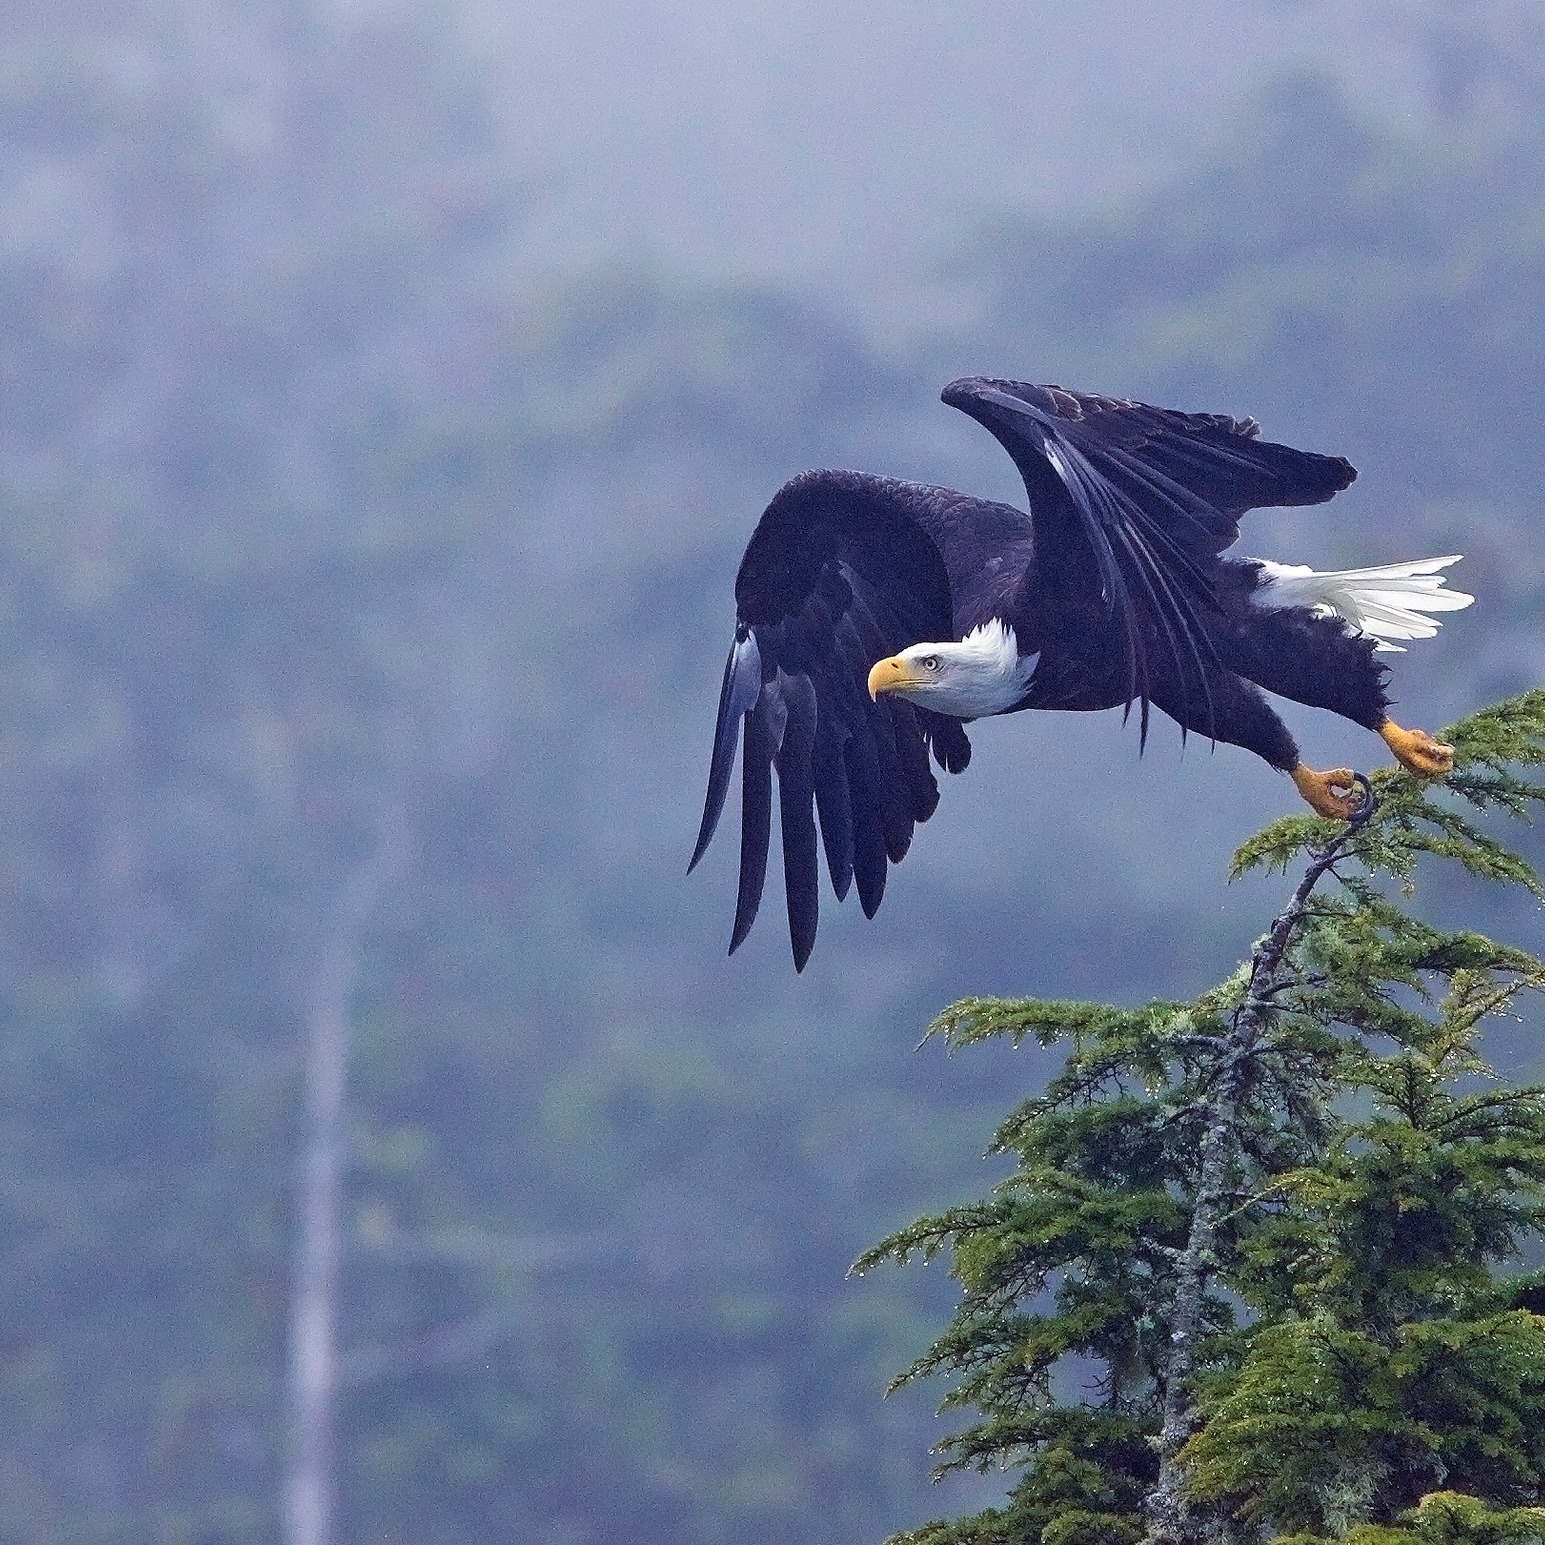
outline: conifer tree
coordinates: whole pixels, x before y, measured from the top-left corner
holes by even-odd
[[[951,1382],[944,1406],[976,1417],[943,1443],[940,1470],[1008,1468],[1017,1477],[1003,1506],[901,1535],[892,1545],[1176,1545],[1273,1539],[1375,1545],[1545,1541],[1545,1271],[1519,1272],[1518,1250],[1545,1227],[1545,1088],[1504,1088],[1476,1049],[1481,1026],[1545,984],[1545,965],[1528,951],[1424,920],[1411,909],[1419,873],[1438,863],[1545,899],[1541,878],[1489,830],[1488,812],[1526,819],[1545,802],[1545,691],[1532,691],[1453,725],[1456,770],[1440,784],[1423,784],[1396,769],[1373,774],[1362,818],[1342,827],[1310,816],[1282,819],[1244,845],[1233,866],[1298,875],[1290,897],[1248,959],[1228,980],[1191,1001],[1128,1007],[1065,1001],[968,999],[947,1009],[930,1030],[954,1050],[995,1036],[1068,1048],[1060,1074],[1001,1125],[991,1149],[1017,1159],[1017,1171],[988,1198],[919,1220],[867,1252],[855,1269],[948,1253],[962,1293],[952,1324],[896,1384],[940,1374]]]

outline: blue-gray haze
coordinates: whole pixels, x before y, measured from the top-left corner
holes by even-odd
[[[686,879],[741,544],[775,486],[805,465],[850,465],[1021,498],[1002,452],[934,394],[956,374],[1014,374],[1261,417],[1268,434],[1354,459],[1362,478],[1330,507],[1252,516],[1243,545],[1292,562],[1467,554],[1456,581],[1480,601],[1397,664],[1401,708],[1425,725],[1541,679],[1538,402],[1545,393],[1545,146],[1537,120],[1541,36],[1523,5],[1124,3],[469,6],[64,0],[0,10],[0,845],[0,1542],[279,1539],[306,1029],[342,955],[351,981],[336,1484],[339,1541],[830,1541],[872,1538],[960,1501],[926,1487],[926,1403],[878,1393],[941,1324],[950,1286],[935,1271],[845,1281],[854,1254],[917,1211],[991,1182],[977,1156],[997,1119],[1036,1084],[1039,1059],[912,1050],[932,1011],[963,992],[1191,993],[1234,962],[1269,915],[1272,886],[1224,887],[1231,847],[1294,803],[1285,781],[1246,755],[1156,730],[1146,758],[1116,715],[987,723],[871,923],[829,902],[812,965],[794,978],[774,871],[752,940],[727,961],[734,840]],[[1378,742],[1326,716],[1292,715],[1313,762],[1373,759]],[[1526,1035],[1498,1046],[1509,1074],[1535,1060]],[[363,874],[380,882],[361,929],[348,929]]]

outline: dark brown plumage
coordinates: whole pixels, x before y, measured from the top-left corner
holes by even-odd
[[[898,862],[940,798],[929,760],[958,773],[971,758],[962,719],[865,687],[875,663],[925,641],[958,641],[994,618],[1012,627],[1021,659],[1037,656],[1032,677],[997,713],[1032,708],[1091,710],[1136,705],[1144,741],[1154,704],[1189,731],[1245,747],[1298,778],[1302,770],[1295,743],[1259,688],[1337,712],[1378,731],[1387,724],[1384,672],[1371,637],[1302,605],[1269,611],[1251,600],[1266,572],[1257,561],[1223,559],[1249,508],[1323,503],[1356,477],[1349,462],[1261,440],[1254,420],[1180,412],[1019,382],[973,378],[951,383],[942,398],[988,427],[1014,459],[1029,494],[1030,513],[947,489],[847,471],[806,471],[779,489],[754,531],[736,577],[737,630],[723,682],[703,820],[691,864],[696,865],[718,825],[744,724],[741,867],[731,951],[749,931],[762,893],[772,822],[775,768],[793,958],[802,969],[814,942],[818,910],[818,830],[836,896],[855,884],[866,916],[879,908],[890,863]]]

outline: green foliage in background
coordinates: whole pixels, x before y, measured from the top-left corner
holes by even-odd
[[[302,1024],[310,951],[385,807],[401,815],[410,854],[362,949],[349,1106],[340,1491],[345,1538],[411,1542],[820,1542],[875,1537],[926,1505],[913,1460],[930,1424],[877,1390],[945,1308],[928,1282],[842,1279],[861,1242],[977,1182],[959,1134],[986,1131],[1003,1102],[1004,1058],[943,1078],[901,1030],[942,999],[935,970],[1032,972],[1127,999],[1185,948],[1222,950],[1213,899],[1146,802],[1107,810],[1122,862],[1075,915],[1042,884],[1006,889],[931,827],[872,928],[835,914],[813,972],[792,986],[776,917],[724,968],[724,891],[676,883],[694,826],[739,544],[772,488],[794,469],[823,462],[971,484],[970,431],[933,402],[949,375],[994,369],[1260,415],[1281,435],[1311,423],[1324,448],[1383,458],[1359,536],[1387,557],[1456,528],[1484,602],[1450,631],[1422,695],[1475,703],[1539,678],[1535,394],[1540,333],[1538,128],[1402,140],[1302,82],[1242,116],[1230,143],[1130,208],[999,233],[918,318],[930,341],[882,345],[809,299],[652,273],[534,277],[510,257],[542,197],[507,148],[462,7],[325,7],[297,0],[175,8],[65,0],[0,14],[0,198],[0,897],[0,1542],[269,1542],[276,1532]],[[980,823],[1043,847],[1068,827],[1036,761]],[[1081,775],[1079,808],[1124,797]],[[1417,469],[1382,505],[1389,467]]]
[[[975,1411],[978,1419],[945,1441],[943,1469],[1004,1467],[1018,1473],[1006,1505],[896,1537],[912,1545],[1274,1538],[1400,1542],[1538,1538],[1545,1530],[1545,1285],[1518,1257],[1545,1229],[1545,1087],[1509,1087],[1491,1072],[1476,1043],[1484,1022],[1511,1013],[1520,994],[1545,988],[1545,964],[1529,951],[1425,921],[1411,909],[1417,883],[1450,884],[1456,870],[1545,899],[1540,876],[1480,821],[1490,811],[1526,819],[1545,805],[1545,691],[1535,690],[1452,725],[1457,765],[1448,780],[1426,786],[1398,769],[1374,775],[1372,816],[1343,830],[1312,816],[1282,819],[1240,848],[1235,869],[1304,870],[1293,897],[1240,971],[1190,1003],[1109,1004],[968,999],[945,1011],[931,1029],[955,1049],[997,1037],[1067,1048],[1062,1072],[1002,1124],[993,1145],[1017,1164],[990,1199],[921,1219],[864,1255],[857,1268],[948,1253],[962,1296],[951,1326],[901,1379],[949,1378],[946,1409]]]
[[[1377,455],[1383,495],[1393,501],[1494,499],[1538,483],[1544,469],[1527,405],[1544,386],[1545,171],[1535,110],[1499,123],[1477,118],[1437,136],[1427,128],[1397,132],[1361,116],[1329,81],[1310,75],[1280,80],[1219,129],[1217,143],[1177,178],[1083,224],[1007,218],[980,239],[974,267],[983,305],[978,343],[996,372],[1025,359],[1158,401],[1249,402],[1254,415],[1293,442],[1335,444],[1362,468]],[[1511,296],[1507,317],[1483,322],[1488,295]],[[1382,456],[1393,431],[1400,453]]]

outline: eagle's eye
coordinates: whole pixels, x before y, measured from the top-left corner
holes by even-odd
[[[931,655],[924,658],[921,663],[924,669],[930,672],[937,672],[940,667],[940,660],[938,656]]]

